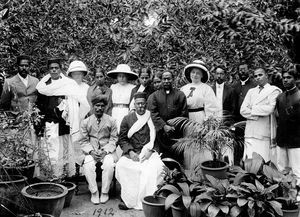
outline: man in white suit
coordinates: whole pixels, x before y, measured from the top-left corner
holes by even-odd
[[[242,104],[240,111],[241,115],[247,119],[245,133],[245,142],[244,159],[252,157],[252,153],[256,152],[262,156],[266,162],[270,160],[271,143],[273,140],[272,129],[274,129],[273,114],[275,108],[277,96],[282,92],[278,87],[270,85],[268,82],[268,77],[266,72],[263,68],[259,68],[254,71],[254,77],[257,83],[256,87],[249,90]]]

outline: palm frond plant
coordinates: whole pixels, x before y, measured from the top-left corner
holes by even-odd
[[[234,134],[232,130],[232,126],[229,126],[223,119],[213,116],[211,116],[201,124],[187,119],[188,118],[179,117],[169,120],[168,123],[174,126],[178,129],[183,132],[183,138],[177,140],[173,147],[178,153],[185,152],[185,161],[188,159],[189,162],[193,171],[197,172],[200,168],[199,169],[199,165],[205,163],[207,164],[205,160],[212,160],[213,164],[225,165],[222,163],[218,163],[224,161],[224,157],[226,152],[232,152],[235,143],[235,139]]]

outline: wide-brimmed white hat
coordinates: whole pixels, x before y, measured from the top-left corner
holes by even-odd
[[[121,73],[123,73],[127,75],[128,76],[128,80],[135,80],[139,77],[138,76],[135,72],[131,71],[131,69],[129,65],[125,64],[119,64],[116,69],[108,72],[107,75],[108,76],[112,78],[116,79],[118,74]]]
[[[184,69],[184,74],[186,78],[190,83],[191,81],[190,75],[192,68],[198,68],[202,70],[203,74],[203,76],[201,80],[204,84],[205,83],[209,80],[210,74],[204,62],[200,60],[194,60],[192,63],[187,65]]]
[[[67,71],[67,76],[71,76],[71,73],[77,71],[75,72],[79,71],[84,73],[84,76],[86,76],[88,72],[86,65],[81,61],[76,60],[72,62],[71,62]]]

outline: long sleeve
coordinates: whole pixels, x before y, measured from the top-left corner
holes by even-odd
[[[187,100],[185,94],[183,92],[179,92],[181,93],[180,96],[179,105],[181,105],[181,115],[179,116],[184,117],[188,117],[188,113]]]
[[[107,114],[111,116],[112,112],[113,105],[112,100],[112,90],[110,89],[106,90],[108,91],[108,103],[106,109]]]
[[[78,141],[81,146],[82,151],[86,154],[87,154],[91,151],[94,150],[92,144],[91,146],[90,141],[88,129],[88,124],[87,119],[85,120],[83,120],[81,124],[80,131],[80,137]]]
[[[207,87],[207,89],[205,99],[204,106],[205,116],[208,117],[214,115],[218,110],[217,99],[215,94],[212,88],[211,87]]]
[[[116,148],[116,144],[118,139],[118,134],[116,121],[114,120],[112,120],[110,135],[109,141],[103,148],[106,152],[110,153],[114,152]]]
[[[3,90],[1,96],[0,104],[0,108],[5,110],[9,110],[11,105],[11,101],[13,97],[12,91],[10,89],[8,81],[6,80],[4,84]]]
[[[128,122],[126,118],[126,116],[122,121],[120,127],[120,132],[118,141],[118,145],[120,145],[121,149],[122,149],[124,154],[128,154],[129,151],[134,149],[132,145],[130,144],[129,139],[127,135],[128,131],[129,131],[129,127]]]
[[[252,112],[251,97],[252,92],[253,91],[249,90],[245,97],[245,98],[241,106],[240,113],[241,115],[247,119],[251,119],[255,120],[259,117],[252,117],[254,116],[250,113]]]
[[[166,123],[160,116],[159,111],[159,107],[157,102],[156,93],[155,91],[148,99],[147,104],[148,104],[148,108],[147,108],[151,113],[151,117],[156,129],[156,131],[160,131],[166,124]],[[183,114],[186,109],[187,111],[186,101],[185,99],[185,109],[182,110],[182,112]],[[184,108],[184,105],[183,106]]]
[[[254,105],[252,106],[251,115],[254,116],[267,116],[273,113],[275,108],[276,103],[276,99],[280,92],[278,89],[276,89],[267,97],[268,99],[268,104],[260,105],[262,104]]]

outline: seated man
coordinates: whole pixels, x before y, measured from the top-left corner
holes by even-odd
[[[102,95],[97,95],[92,98],[93,115],[84,120],[81,125],[81,137],[79,141],[83,151],[85,155],[83,166],[83,172],[86,177],[91,193],[91,202],[95,204],[102,203],[106,203],[109,199],[108,191],[113,178],[114,172],[114,168],[117,157],[115,152],[117,139],[117,126],[115,120],[111,116],[104,114],[105,107],[107,104],[107,98]],[[96,163],[101,161],[102,165],[101,167],[102,171],[102,184],[100,202],[99,199],[99,194],[96,179]]]
[[[124,118],[121,124],[118,143],[121,147],[123,151],[123,155],[116,164],[116,177],[121,186],[121,197],[123,202],[119,204],[119,208],[125,210],[131,208],[138,209],[142,209],[142,200],[144,196],[153,194],[157,190],[157,186],[162,179],[163,164],[158,153],[153,149],[156,134],[154,125],[151,118],[150,113],[146,108],[146,93],[139,92],[134,95],[135,103],[134,101],[135,111],[130,113],[126,116]]]

